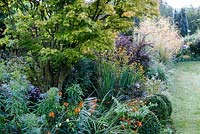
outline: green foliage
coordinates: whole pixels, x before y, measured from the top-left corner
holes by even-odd
[[[33,58],[33,62],[35,62],[43,72],[45,78],[44,83],[47,87],[54,86],[62,88],[64,80],[68,74],[69,69],[81,58],[93,55],[93,51],[100,51],[112,48],[116,34],[119,32],[129,29],[132,25],[132,17],[145,17],[143,16],[151,17],[157,15],[157,6],[158,4],[156,0],[149,0],[142,2],[139,0],[135,1],[129,0],[122,1],[122,0],[107,1],[103,0],[98,0],[88,3],[83,0],[78,0],[68,1],[64,0],[60,1],[55,0],[49,1],[30,1],[22,0],[21,2],[8,0],[9,1],[1,1],[1,6],[4,6],[3,11],[9,15],[5,20],[7,28],[5,32],[5,40],[9,39],[6,45],[14,49],[20,50],[23,49],[23,54],[27,54]]]
[[[125,66],[120,69],[119,68],[120,72],[120,73],[118,77],[118,84],[119,82],[118,86],[120,87],[118,87],[123,94],[127,94],[131,95],[131,92],[132,94],[134,90],[142,89],[143,87],[145,77],[144,74],[143,66],[139,64],[135,64],[137,65],[127,66]]]
[[[120,58],[122,61],[118,61],[116,57],[113,57],[112,60],[108,58],[102,59],[103,60],[102,63],[100,63],[99,67],[100,77],[99,81],[100,87],[96,92],[101,99],[106,99],[110,98],[110,100],[112,96],[116,96],[115,97],[121,94],[125,94],[132,95],[133,92],[136,87],[135,88],[135,84],[137,84],[140,86],[137,88],[141,88],[143,86],[144,78],[144,74],[142,65],[136,63],[131,65],[127,65],[126,63],[121,63],[127,61],[124,61]]]
[[[193,57],[198,57],[200,53],[200,40],[198,39],[197,39],[190,45],[190,49],[189,47],[191,53]]]
[[[153,104],[155,106],[151,106],[149,109],[157,116],[160,121],[165,120],[169,118],[169,111],[167,105],[163,99],[161,97],[154,95],[155,96],[150,96],[145,99],[146,104],[149,105]]]
[[[81,88],[85,90],[84,92],[84,96],[93,94],[93,93],[97,87],[98,89],[97,82],[97,78],[98,74],[97,63],[95,61],[88,58],[86,59],[87,58],[80,60],[74,67],[74,69],[72,70],[70,75],[67,76],[69,77],[68,82],[69,84],[74,83],[79,83],[81,87]]]
[[[163,100],[166,104],[168,108],[168,113],[169,115],[168,116],[170,117],[172,113],[172,104],[170,100],[169,101],[168,97],[162,94],[156,94],[154,95],[158,96],[163,99]]]
[[[185,55],[188,55],[192,57],[190,58],[197,59],[198,59],[200,51],[200,39],[199,32],[198,32],[194,34],[186,37],[185,36],[184,41],[186,45],[184,46],[182,52],[183,50],[182,54],[184,52],[184,48],[186,52]],[[184,54],[183,55],[184,57]]]
[[[130,89],[133,84],[137,82],[137,80],[141,79],[140,78],[139,73],[135,73],[134,71],[136,70],[134,70],[129,67],[124,67],[123,69],[122,67],[121,73],[119,77],[119,87],[123,89]]]
[[[22,115],[28,112],[29,110],[27,106],[28,102],[26,96],[27,91],[28,87],[28,83],[29,83],[26,79],[25,75],[21,74],[23,73],[23,69],[21,65],[17,63],[10,60],[10,61],[0,63],[0,71],[1,75],[0,80],[1,84],[0,86],[1,88],[0,93],[1,99],[0,103],[2,107],[2,109],[5,109],[2,111],[6,116],[7,117],[11,117],[11,119],[15,119],[14,120],[18,118]]]
[[[73,85],[67,88],[66,89],[64,93],[67,95],[67,102],[74,104],[76,104],[77,105],[81,100],[82,102],[82,98],[84,94],[83,95],[83,90],[80,86],[79,84],[73,84]]]
[[[188,21],[189,28],[190,32],[190,35],[195,34],[198,30],[200,26],[200,19],[199,21],[200,15],[200,8],[188,7],[190,8],[186,8],[186,13]]]
[[[125,32],[133,26],[133,18],[140,18],[148,17],[152,18],[157,15],[158,5],[157,0],[148,0],[144,1],[138,0],[96,0],[87,2],[83,0],[61,0],[31,1],[23,0],[17,1],[9,0],[0,2],[1,11],[8,17],[4,21],[6,25],[5,38],[0,39],[0,45],[5,45],[11,49],[15,55],[22,55],[27,59],[22,59],[24,64],[18,64],[18,60],[0,63],[0,124],[0,132],[13,133],[49,133],[100,134],[123,134],[137,132],[135,131],[158,133],[160,130],[160,125],[158,120],[155,115],[150,112],[156,106],[149,103],[147,107],[143,101],[138,99],[133,101],[130,106],[128,102],[120,102],[112,97],[124,94],[131,94],[137,87],[135,85],[142,87],[145,80],[144,71],[139,58],[146,55],[142,54],[143,47],[141,47],[141,51],[134,54],[139,57],[135,59],[131,59],[124,53],[120,49],[116,51],[112,51],[114,42],[117,35],[121,32]],[[40,99],[35,107],[31,107],[32,103],[28,99],[27,91],[29,88],[29,83],[24,74],[29,74],[28,78],[36,84],[41,86],[44,93],[37,97]],[[97,100],[88,101],[87,99],[83,101],[85,89],[94,89],[102,102],[99,104]],[[111,53],[112,57],[100,57],[98,68],[92,59],[99,58],[98,54],[104,52]],[[111,100],[110,107],[106,107],[103,103],[107,101],[107,97]],[[158,102],[158,106],[161,107],[161,97]],[[64,84],[70,85],[63,89]],[[131,63],[127,62],[131,60]]]
[[[138,133],[141,134],[160,134],[161,129],[161,125],[157,117],[153,112],[150,112],[143,118],[142,123],[143,124],[142,127],[139,128]]]
[[[0,82],[1,84],[7,81],[8,75],[7,70],[6,72],[6,67],[4,63],[0,63]]]
[[[159,7],[160,15],[167,18],[173,19],[173,8],[169,5],[161,0],[160,5],[159,3]]]
[[[150,94],[154,94],[162,92],[167,90],[168,86],[166,81],[162,81],[158,79],[154,79],[156,78],[154,77],[150,78],[147,78],[147,79],[145,83],[145,91],[146,91]]]
[[[149,68],[147,74],[151,79],[153,77],[160,80],[165,81],[169,78],[168,73],[166,69],[166,67],[163,63],[159,63],[157,62],[155,63],[151,66]]]
[[[186,12],[184,8],[182,8],[180,12],[179,12],[175,10],[174,15],[174,21],[176,25],[179,29],[181,35],[184,37],[188,35],[188,22]]]
[[[140,121],[144,120],[144,119],[148,114],[150,112],[146,106],[140,106],[143,104],[139,102],[138,101],[136,105],[135,102],[126,103],[122,103],[120,102],[116,99],[114,99],[113,103],[109,109],[107,110],[101,105],[96,109],[95,114],[91,114],[84,110],[80,112],[80,116],[82,116],[81,120],[80,121],[81,133],[96,134],[117,134],[115,133],[122,134],[133,133],[133,131],[138,131],[141,126]],[[154,120],[155,124],[159,122],[157,118],[156,117],[156,121]],[[137,111],[132,110],[137,108]],[[158,127],[157,130],[159,130]]]
[[[1,75],[0,82],[0,127],[0,133],[4,132],[9,133],[18,132],[19,122],[19,118],[25,114],[29,113],[30,112],[28,106],[29,103],[26,96],[29,82],[27,80],[24,74],[24,69],[23,64],[21,64],[15,59],[11,59],[13,60],[1,61],[0,66],[0,71]]]
[[[42,101],[38,104],[38,108],[36,110],[37,114],[40,115],[44,115],[49,116],[47,115],[51,112],[55,112],[56,113],[58,112],[63,108],[61,107],[59,102],[60,98],[58,91],[60,91],[56,88],[50,88],[48,92],[47,90],[47,95],[45,99],[41,100]]]
[[[26,134],[30,134],[30,133],[34,134],[38,134],[42,132],[42,125],[47,122],[45,122],[45,118],[41,116],[42,117],[37,117],[35,114],[31,113],[29,114],[25,114],[19,118],[19,122],[21,125],[22,133]]]
[[[100,66],[100,79],[99,81],[100,87],[97,91],[98,96],[102,99],[105,97],[107,98],[108,96],[109,98],[113,95],[113,91],[115,87],[116,79],[116,69],[115,65],[113,65],[109,63],[105,63],[107,62],[103,63]]]
[[[84,104],[80,105],[79,101],[82,101],[83,94],[83,90],[79,84],[75,84],[63,90],[63,95],[58,88],[50,88],[48,92],[43,94],[42,98],[34,109],[29,110],[29,106],[30,102],[27,100],[27,96],[28,82],[22,72],[26,70],[26,68],[19,64],[13,59],[14,63],[9,61],[2,64],[1,68],[2,67],[1,71],[9,77],[1,77],[1,80],[5,82],[0,86],[2,90],[0,97],[0,104],[2,108],[0,112],[0,122],[5,125],[0,126],[0,132],[5,132],[11,133],[20,131],[22,133],[45,133],[49,132],[54,133],[73,133],[77,134],[80,133],[103,134],[113,134],[117,133],[121,134],[128,133],[138,130],[142,127],[141,123],[146,116],[149,112],[149,106],[144,106],[143,101],[138,101],[136,105],[135,102],[131,106],[125,102],[124,103],[120,102],[115,98],[110,106],[111,107],[105,107],[102,102],[98,105],[96,101],[94,107],[91,112],[91,108],[87,108],[90,102],[83,102]],[[112,79],[113,76],[115,76],[115,80],[113,86],[113,90],[116,89],[127,91],[127,92],[132,90],[132,88],[128,89],[129,85],[133,85],[134,83],[139,81],[143,82],[143,70],[142,66],[138,65],[134,65],[130,66],[125,64],[120,64],[124,66],[118,66],[117,62],[105,61],[101,64],[101,68],[106,77],[101,80],[107,80]],[[110,72],[114,74],[110,76],[106,73],[111,73]],[[111,98],[112,95],[108,96]],[[9,110],[12,110],[13,107],[13,112]],[[7,111],[3,109],[8,109]],[[119,84],[121,81],[121,85]]]

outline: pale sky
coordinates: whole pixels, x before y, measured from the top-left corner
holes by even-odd
[[[173,7],[173,8],[177,8],[188,7],[191,5],[194,7],[200,7],[200,0],[165,0],[168,4],[169,5]]]

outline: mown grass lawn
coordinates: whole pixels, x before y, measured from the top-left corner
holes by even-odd
[[[173,113],[172,117],[174,121],[174,125],[176,129],[176,133],[179,134],[200,134],[200,62],[181,62],[176,65],[173,79],[173,83],[172,96],[173,109]]]

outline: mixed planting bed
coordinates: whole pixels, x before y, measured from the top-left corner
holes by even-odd
[[[177,29],[171,25],[170,20],[165,18],[159,17],[157,0],[148,0],[144,1],[138,0],[131,1],[127,0],[97,0],[93,1],[75,0],[53,0],[39,1],[35,0],[5,1],[0,2],[1,10],[0,15],[0,126],[0,133],[51,134],[149,134],[172,133],[180,131],[174,127],[172,117],[176,116],[174,110],[173,97],[169,99],[170,91],[176,91],[171,84],[173,62],[183,60],[185,55],[196,58],[197,56],[199,41],[194,41],[190,47],[181,48],[183,43],[182,38]],[[186,37],[184,43],[190,43],[190,37]],[[178,109],[175,104],[175,111]]]

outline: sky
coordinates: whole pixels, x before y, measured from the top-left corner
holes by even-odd
[[[165,0],[168,4],[169,5],[173,7],[173,8],[177,8],[188,7],[191,5],[194,7],[200,7],[200,0]]]

